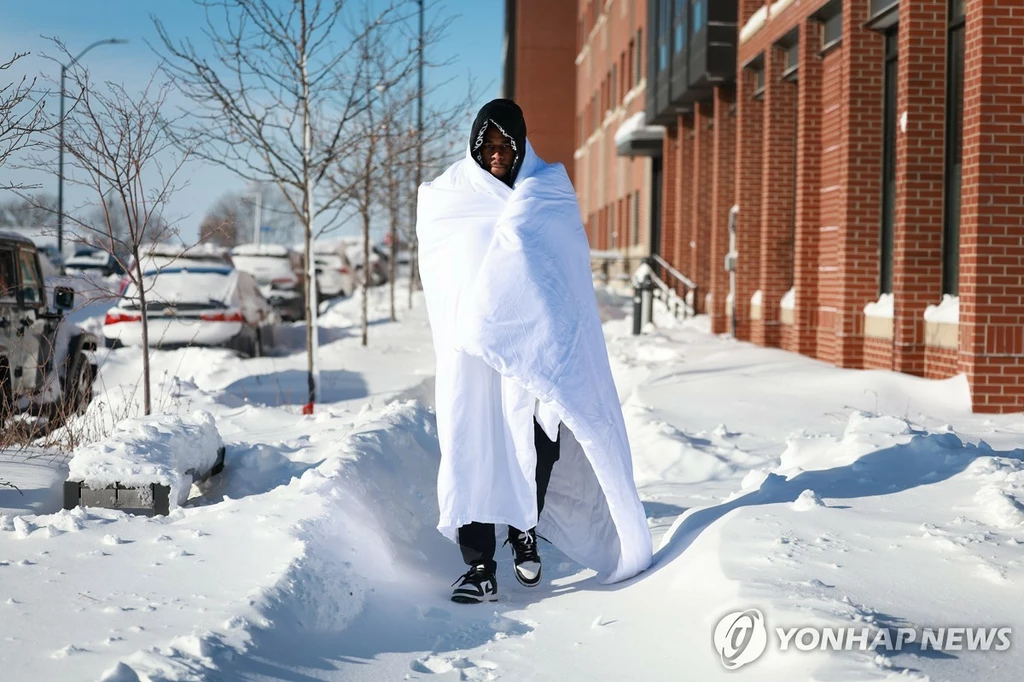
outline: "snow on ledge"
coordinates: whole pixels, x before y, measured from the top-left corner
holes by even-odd
[[[665,131],[665,126],[649,126],[645,125],[645,111],[640,111],[627,118],[618,128],[614,136],[614,142],[616,146],[620,145],[636,134],[640,134],[654,139],[662,137]]]
[[[955,324],[959,324],[959,297],[945,294],[940,304],[927,306],[924,313],[924,319],[928,322],[936,323]]]
[[[756,290],[752,296],[751,295],[750,304],[753,306],[762,306],[762,299],[763,295],[761,290]]]
[[[767,22],[769,14],[769,10],[768,5],[762,5],[752,16],[739,32],[739,41],[742,45],[756,33],[764,27]]]
[[[786,9],[793,4],[794,0],[777,0],[770,6],[769,17],[775,17],[782,13]]]
[[[163,414],[124,420],[117,424],[112,434],[105,439],[78,449],[69,463],[69,480],[80,481],[90,488],[102,488],[117,482],[129,488],[159,483],[170,487],[169,503],[172,509],[185,503],[193,480],[184,472],[192,470],[203,474],[213,467],[223,443],[212,415],[198,410],[189,416]]]
[[[866,316],[885,318],[894,318],[894,296],[890,293],[881,294],[877,302],[871,303],[865,305],[863,311]]]
[[[795,310],[795,287],[792,287],[785,293],[780,302],[780,308],[787,310]]]

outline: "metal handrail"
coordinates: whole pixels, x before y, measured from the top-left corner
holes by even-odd
[[[698,289],[698,285],[674,268],[667,262],[657,254],[652,254],[652,260],[662,267],[671,275],[687,287],[694,290]]]

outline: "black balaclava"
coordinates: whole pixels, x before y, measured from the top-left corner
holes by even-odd
[[[481,150],[487,130],[492,125],[510,141],[515,157],[508,174],[504,181],[507,185],[512,186],[522,165],[525,155],[527,130],[524,116],[520,107],[510,99],[495,99],[483,106],[477,115],[472,127],[470,143],[471,155],[480,167],[488,170],[484,163]]]

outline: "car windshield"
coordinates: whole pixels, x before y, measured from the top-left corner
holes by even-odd
[[[169,308],[182,309],[221,308],[226,306],[231,296],[234,280],[230,270],[211,270],[189,271],[183,269],[146,274],[142,280],[147,302],[146,310],[157,311]],[[120,306],[129,309],[139,309],[138,288],[132,282],[126,289]]]
[[[235,255],[233,258],[236,269],[252,274],[258,283],[262,285],[270,284],[275,279],[294,276],[290,260],[286,257],[246,255]]]

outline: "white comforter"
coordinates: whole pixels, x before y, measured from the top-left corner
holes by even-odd
[[[417,231],[420,247],[420,268],[437,359],[436,410],[442,458],[438,482],[441,533],[455,541],[458,527],[472,521],[509,524],[521,529],[534,527],[571,558],[597,571],[602,582],[622,581],[649,567],[652,554],[651,537],[633,480],[631,454],[608,359],[591,278],[588,244],[574,191],[562,165],[543,163],[527,142],[526,156],[513,190],[479,167],[468,155],[419,191]],[[560,460],[555,464],[541,519],[536,516],[534,415],[551,435],[560,420]]]

